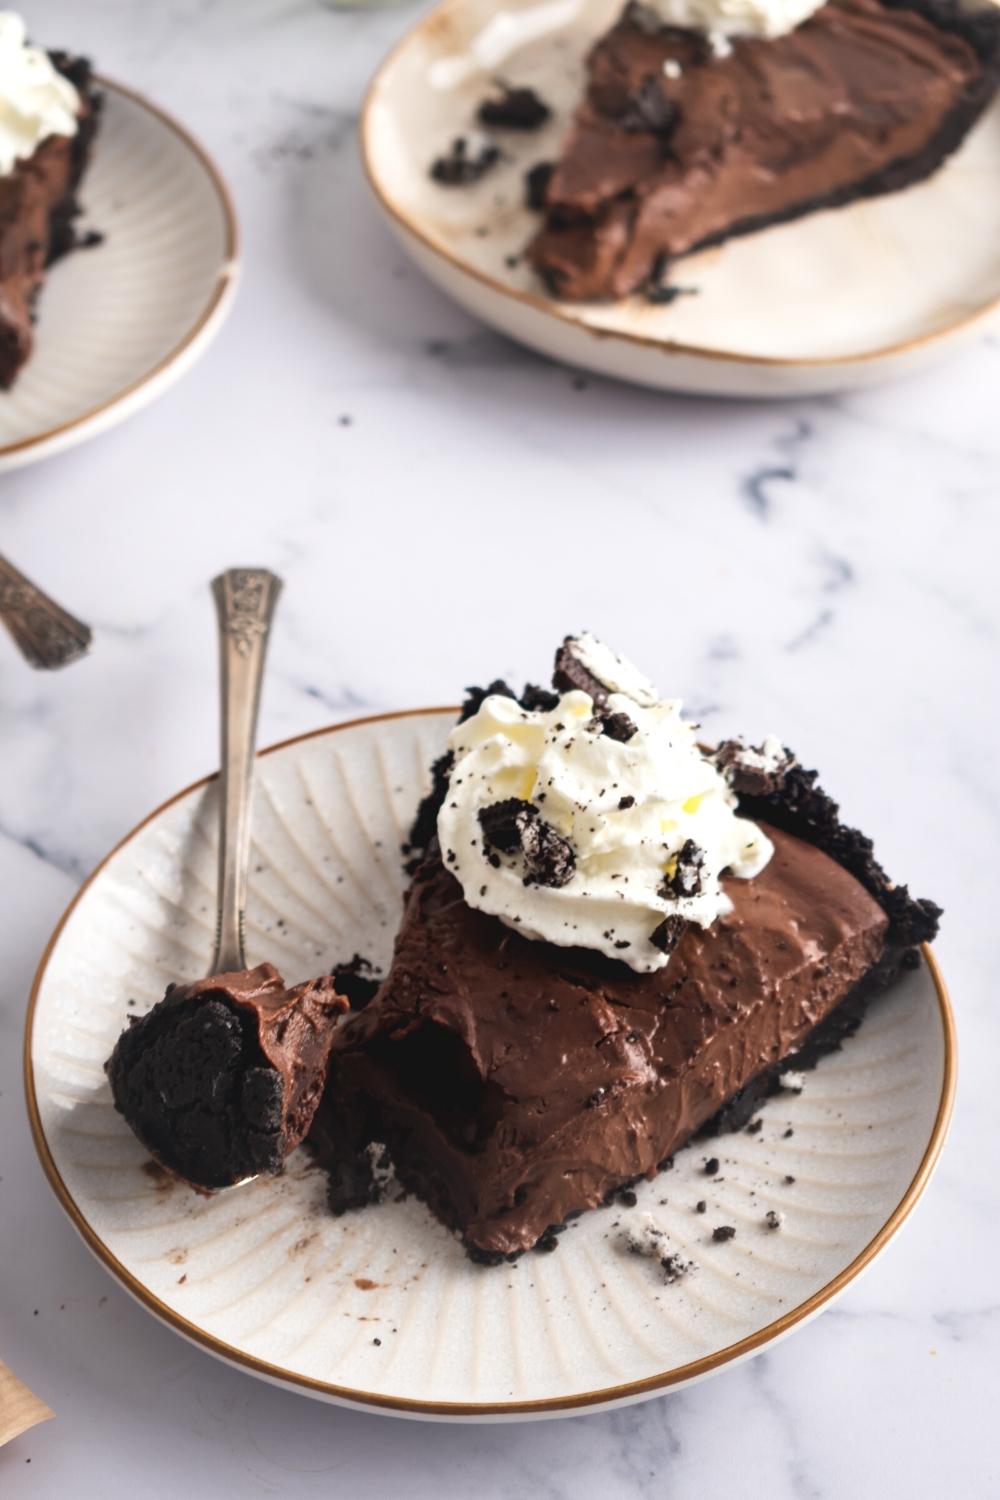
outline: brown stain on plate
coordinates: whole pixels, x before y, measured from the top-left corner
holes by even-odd
[[[371,1291],[378,1288],[379,1283],[366,1277],[359,1277],[354,1279],[354,1285],[359,1289],[363,1291]]]
[[[168,1170],[155,1160],[151,1159],[142,1164],[141,1171],[151,1179],[158,1193],[166,1193],[172,1191],[176,1180]]]

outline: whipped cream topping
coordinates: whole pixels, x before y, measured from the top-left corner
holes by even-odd
[[[20,16],[11,11],[0,11],[0,174],[8,175],[19,161],[31,157],[42,141],[52,135],[73,136],[77,133],[80,98],[74,86],[59,73],[44,50],[27,44],[25,25]]]
[[[716,54],[724,57],[729,50],[730,38],[743,37],[771,38],[787,34],[799,26],[820,8],[825,0],[644,0],[644,6],[664,24],[703,33],[707,36]]]
[[[553,709],[528,711],[510,697],[487,696],[476,714],[453,730],[448,743],[455,759],[437,825],[443,859],[460,884],[468,904],[501,919],[526,937],[598,951],[643,973],[662,969],[686,921],[706,928],[731,908],[719,881],[724,870],[746,879],[758,874],[772,855],[772,844],[758,827],[735,813],[736,798],[725,778],[698,746],[694,727],[682,719],[680,702],[656,699],[654,690],[630,665],[608,654],[623,670],[619,680],[641,684],[654,693],[651,703],[614,691],[599,709],[586,691],[565,691]]]

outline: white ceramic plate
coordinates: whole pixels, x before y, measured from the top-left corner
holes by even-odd
[[[508,263],[522,251],[541,221],[522,204],[525,167],[555,156],[582,87],[584,55],[621,9],[620,0],[504,0],[505,12],[551,28],[482,69],[470,51],[497,11],[495,0],[445,0],[413,29],[382,66],[370,89],[362,124],[363,151],[371,185],[408,253],[435,282],[478,317],[538,351],[597,372],[668,390],[755,397],[806,395],[873,383],[920,367],[979,333],[1000,306],[1000,101],[986,115],[958,155],[932,179],[913,188],[751,235],[677,263],[672,279],[699,292],[659,307],[637,297],[604,305],[559,303],[546,296],[529,266]],[[444,188],[429,180],[428,167],[455,136],[475,127],[475,109],[495,75],[536,88],[554,107],[554,120],[539,133],[498,133],[508,159],[473,188]]]
[[[10,392],[0,392],[0,472],[65,449],[114,425],[164,391],[203,352],[219,328],[231,302],[237,279],[237,228],[232,202],[216,168],[200,147],[173,119],[138,95],[105,80],[97,80],[105,98],[103,116],[80,195],[84,210],[83,224],[106,235],[103,245],[74,252],[51,268],[39,300],[35,351]]]
[[[698,1269],[674,1285],[664,1286],[654,1264],[619,1249],[618,1209],[589,1213],[563,1234],[555,1254],[528,1254],[516,1267],[478,1268],[418,1201],[387,1204],[335,1220],[324,1210],[325,1179],[300,1149],[285,1176],[205,1199],[150,1172],[148,1158],[112,1107],[102,1065],[126,1019],[158,1000],[168,981],[203,974],[212,945],[216,807],[214,783],[202,783],[167,804],[130,835],[87,882],[56,933],[36,980],[26,1035],[26,1083],[35,1139],[48,1176],[78,1230],[119,1280],[162,1320],[229,1362],[309,1394],[406,1415],[477,1419],[553,1415],[630,1401],[696,1379],[771,1342],[827,1303],[881,1250],[920,1194],[943,1142],[953,1088],[953,1039],[947,1001],[931,962],[876,1005],[851,1044],[810,1075],[801,1096],[781,1095],[764,1107],[762,1132],[722,1137],[707,1148],[723,1162],[718,1183],[705,1178],[703,1144],[679,1154],[674,1170],[640,1188],[638,1210],[652,1212]],[[402,892],[399,846],[455,710],[439,710],[359,722],[277,747],[260,757],[248,930],[249,960],[274,959],[291,981],[310,976],[359,951],[383,963],[390,953]],[[711,1230],[722,1223],[738,1227],[730,1244],[711,1243]],[[786,1214],[778,1232],[763,1223],[770,1207]]]

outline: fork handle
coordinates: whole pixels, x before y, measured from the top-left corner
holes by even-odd
[[[264,666],[273,614],[282,586],[281,580],[267,570],[242,568],[225,571],[211,583],[217,609],[220,658],[221,760],[217,941],[211,973],[235,971],[245,969],[244,924],[250,844],[251,809],[256,731]]]
[[[92,639],[91,629],[60,606],[0,554],[0,616],[18,647],[31,666],[41,669],[56,669],[72,663],[88,652]]]

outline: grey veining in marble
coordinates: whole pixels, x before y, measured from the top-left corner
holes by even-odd
[[[54,1408],[58,1417],[0,1454],[4,1498],[249,1495],[577,1500],[745,1495],[791,1500],[998,1494],[998,1377],[996,1072],[1000,1025],[993,968],[1000,805],[996,772],[1000,524],[1000,338],[988,336],[944,368],[885,390],[781,406],[714,404],[623,388],[549,364],[475,325],[410,268],[366,195],[352,133],[366,77],[416,9],[333,11],[312,0],[27,1],[31,31],[45,43],[88,49],[105,72],[152,94],[205,141],[233,185],[244,227],[246,275],[232,319],[206,357],[164,398],[100,440],[1,481],[0,545],[96,629],[93,656],[50,680],[30,672],[0,640],[0,1018],[0,1353]],[[154,1323],[90,1260],[45,1185],[28,1144],[17,1043],[31,973],[51,928],[80,878],[150,807],[214,765],[214,660],[207,579],[236,562],[271,566],[287,583],[263,707],[262,743],[370,709],[453,701],[462,685],[490,675],[539,676],[557,637],[581,624],[610,637],[716,732],[782,733],[878,841],[886,865],[948,908],[939,954],[959,1015],[962,1075],[955,1129],[934,1187],[897,1244],[829,1313],[762,1357],[691,1389],[632,1409],[559,1423],[458,1430],[372,1418],[313,1404],[226,1369]]]

